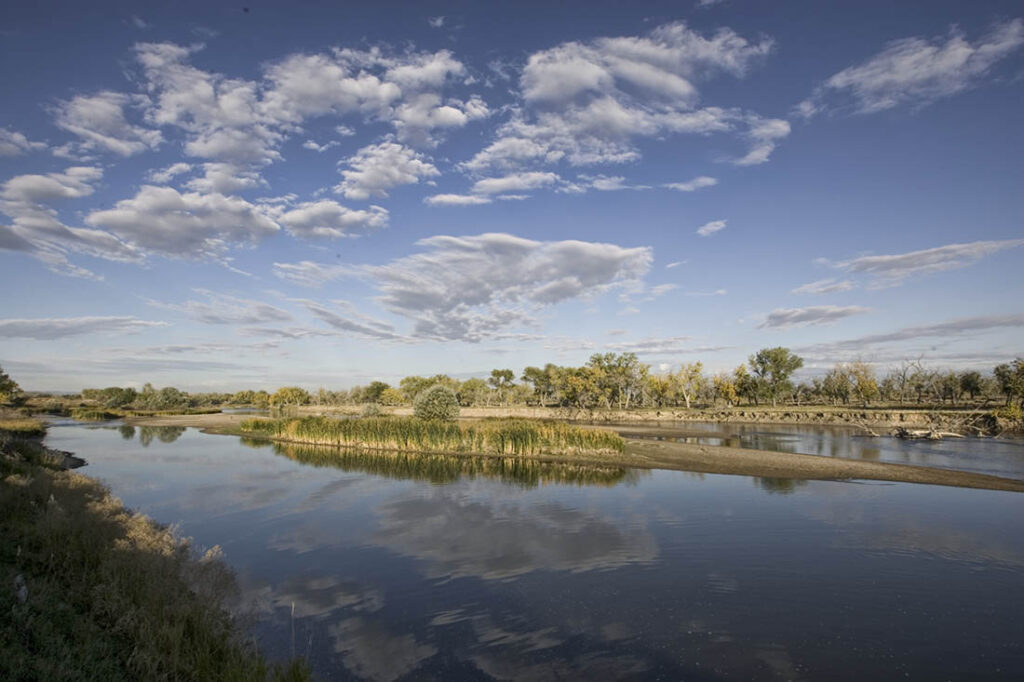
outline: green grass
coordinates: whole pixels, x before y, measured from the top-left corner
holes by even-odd
[[[215,550],[197,559],[188,543],[146,517],[127,510],[100,483],[79,474],[59,470],[40,443],[8,439],[0,443],[0,603],[0,680],[308,680],[310,675],[301,661],[284,667],[268,664],[245,639],[224,606],[237,589],[234,578]],[[23,603],[11,587],[21,575],[28,590]]]
[[[301,443],[392,450],[522,456],[622,452],[625,445],[623,439],[611,431],[581,428],[559,422],[515,419],[485,420],[471,424],[422,420],[414,418],[393,418],[333,419],[325,417],[306,417],[291,419],[246,419],[239,425],[244,432]]]
[[[40,421],[35,419],[25,418],[15,418],[11,419],[0,419],[0,433],[6,433],[21,436],[30,437],[41,436],[45,434],[45,425]]]

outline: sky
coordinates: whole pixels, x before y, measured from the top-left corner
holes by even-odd
[[[414,374],[486,375],[494,368],[582,364],[595,352],[633,352],[659,370],[701,360],[708,372],[730,370],[761,347],[787,346],[805,358],[805,376],[857,358],[884,368],[909,358],[940,368],[985,370],[1024,353],[1024,12],[1018,2],[756,2],[752,0],[689,0],[682,2],[217,3],[203,2],[5,3],[0,17],[0,366],[30,391],[150,383],[196,391],[299,386],[337,389]]]

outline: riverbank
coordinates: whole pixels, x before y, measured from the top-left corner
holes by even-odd
[[[103,485],[88,477],[65,470],[68,454],[46,448],[38,440],[21,438],[8,432],[0,433],[0,603],[0,680],[60,679],[146,679],[309,680],[305,665],[299,661],[286,668],[269,664],[245,640],[225,606],[235,589],[233,573],[219,560],[216,548],[197,559],[187,541],[141,514],[126,509]]]
[[[928,467],[843,459],[749,449],[634,439],[628,439],[623,453],[594,453],[585,457],[544,455],[534,458],[539,461],[576,464],[583,463],[649,469],[664,469],[762,477],[832,480],[839,479],[856,479],[914,483],[1019,492],[1024,492],[1024,481],[996,476]],[[214,414],[131,418],[128,423],[139,426],[176,426],[195,427],[209,433],[253,437],[240,428],[240,422],[249,415]],[[635,427],[621,428],[621,432],[635,431]]]

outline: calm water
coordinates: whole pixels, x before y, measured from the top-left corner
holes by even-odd
[[[262,648],[274,656],[305,654],[321,677],[329,679],[630,679],[703,680],[1024,679],[1024,494],[897,484],[810,482],[610,469],[596,471],[525,464],[514,468],[443,458],[346,457],[341,468],[326,466],[317,450],[284,450],[183,429],[95,428],[68,425],[51,427],[48,443],[87,458],[85,473],[105,480],[127,504],[180,528],[200,546],[220,545],[240,577]]]
[[[1024,479],[1024,439],[969,438],[933,440],[903,440],[889,436],[871,437],[865,435],[863,430],[851,427],[796,425],[731,424],[680,422],[644,425],[645,437],[708,445],[777,451],[793,453],[954,469]],[[638,425],[618,425],[626,431],[640,429]]]

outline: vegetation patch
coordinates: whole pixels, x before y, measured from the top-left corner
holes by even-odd
[[[35,419],[25,418],[8,418],[6,419],[0,419],[0,433],[4,433],[27,437],[35,437],[45,435],[45,425],[40,421]]]
[[[269,664],[240,637],[237,625],[222,607],[236,589],[233,576],[213,550],[197,560],[187,542],[145,517],[125,509],[102,485],[84,476],[60,470],[39,443],[9,440],[0,445],[0,568],[0,680],[68,679],[111,680],[127,679],[170,680],[309,680],[307,667],[300,661],[284,667]]]
[[[613,432],[599,429],[587,429],[558,422],[514,419],[493,419],[470,424],[413,418],[372,418],[340,420],[323,417],[307,417],[292,419],[244,419],[240,425],[243,431],[289,441],[323,445],[430,452],[468,453],[521,456],[622,452],[625,446],[623,439]]]
[[[100,409],[84,408],[76,408],[71,410],[71,417],[76,420],[81,421],[103,421],[120,418],[120,414]]]

